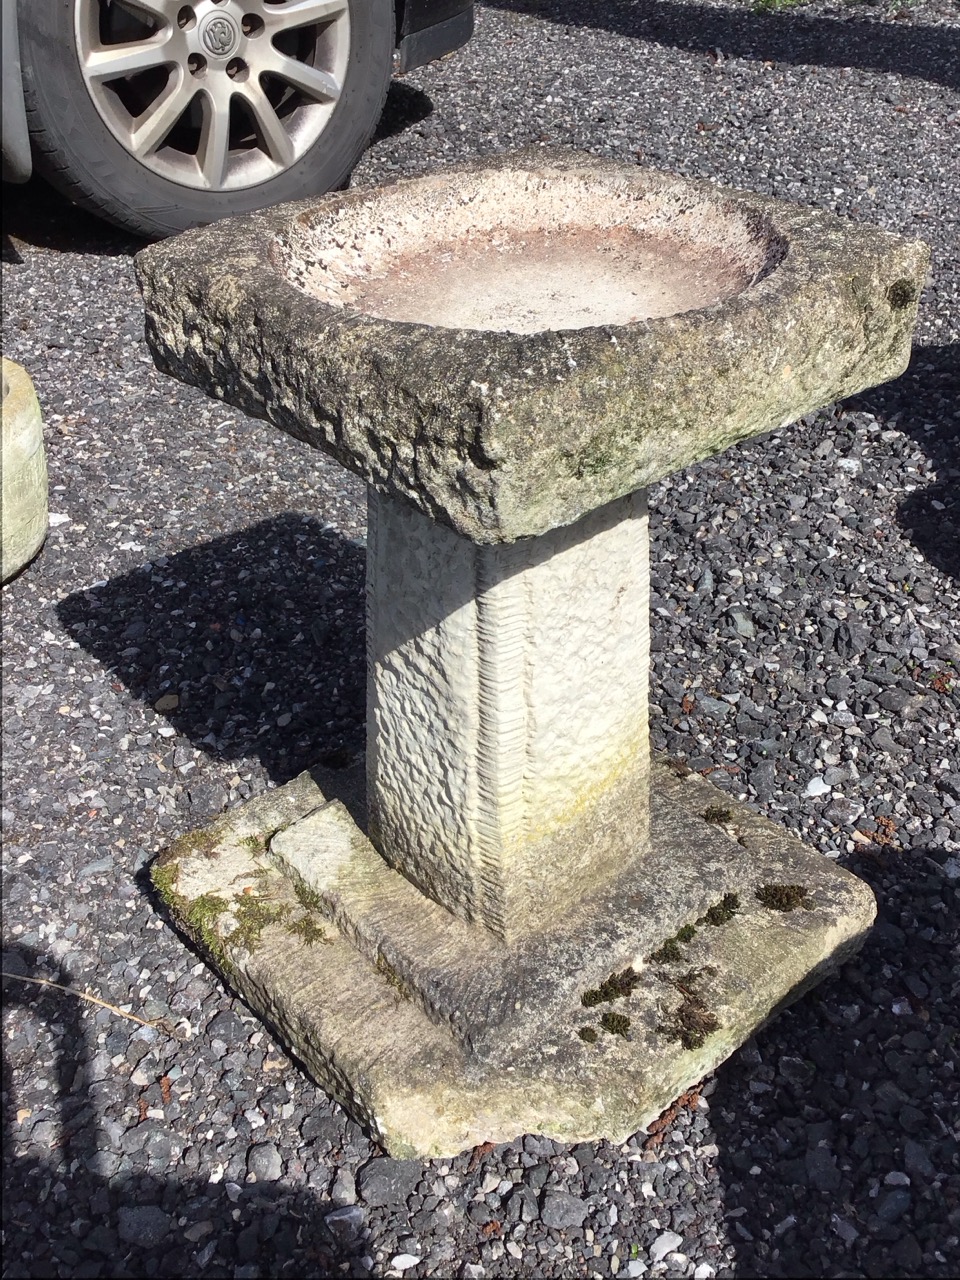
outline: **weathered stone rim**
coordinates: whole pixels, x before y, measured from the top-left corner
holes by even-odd
[[[927,254],[925,244],[876,227],[852,223],[809,206],[787,206],[782,200],[652,169],[637,168],[634,186],[646,183],[703,197],[735,213],[750,213],[759,218],[763,231],[782,245],[782,256],[756,281],[730,299],[678,314],[620,325],[604,325],[520,334],[496,330],[454,329],[406,321],[385,320],[354,309],[331,306],[308,295],[285,277],[275,260],[279,237],[292,225],[309,225],[326,212],[373,202],[382,190],[400,189],[488,169],[533,172],[538,170],[622,176],[623,164],[587,154],[554,150],[529,149],[448,166],[435,173],[395,179],[374,188],[361,188],[311,197],[183,233],[173,240],[180,253],[199,258],[201,250],[215,245],[203,282],[212,286],[233,267],[243,272],[246,296],[255,301],[268,281],[275,305],[292,318],[307,318],[329,330],[363,330],[372,339],[395,341],[398,334],[435,345],[439,357],[452,339],[477,349],[478,364],[493,365],[497,356],[510,357],[520,348],[532,355],[584,345],[579,335],[588,335],[591,349],[598,334],[624,342],[634,339],[646,342],[651,332],[699,328],[703,318],[726,312],[733,320],[785,295],[792,306],[798,296],[787,287],[817,280],[841,257],[848,258],[851,238],[875,253],[882,248],[908,244]],[[145,293],[150,288],[150,271],[170,264],[168,241],[143,249],[136,258],[138,281]],[[843,237],[844,247],[840,250],[824,232],[832,229]]]
[[[628,324],[526,333],[447,328],[383,319],[327,305],[284,278],[270,258],[295,221],[315,214],[319,200],[310,199],[191,232],[138,254],[137,271],[147,310],[147,336],[158,367],[332,455],[376,488],[405,500],[474,541],[493,544],[541,534],[751,436],[788,424],[804,414],[904,371],[928,256],[926,245],[818,211],[655,171],[634,171],[616,160],[534,151],[449,168],[443,176],[507,167],[584,172],[663,185],[767,221],[788,244],[778,268],[731,298],[701,309]],[[376,199],[377,191],[360,190],[321,198],[324,210]],[[433,179],[401,179],[393,188]]]

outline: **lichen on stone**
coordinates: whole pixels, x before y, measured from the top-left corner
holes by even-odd
[[[598,1032],[592,1027],[588,1026],[579,1029],[577,1033],[580,1039],[589,1044],[597,1043],[598,1037]]]

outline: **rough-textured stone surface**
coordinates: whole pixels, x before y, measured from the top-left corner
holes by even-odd
[[[160,367],[326,451],[376,486],[407,500],[476,541],[493,543],[544,532],[752,435],[780,426],[838,397],[894,377],[904,370],[929,255],[924,245],[816,211],[591,156],[535,152],[484,161],[379,191],[359,191],[296,204],[189,233],[139,254],[138,275],[148,313],[148,340]],[[385,216],[429,192],[435,219],[484,171],[500,184],[510,177],[534,199],[541,183],[619,198],[623,223],[644,228],[666,218],[712,228],[713,242],[746,237],[762,245],[760,278],[733,296],[695,311],[631,323],[521,334],[441,327],[385,319],[323,301],[294,281],[307,281],[304,254],[325,225],[381,209]]]
[[[625,848],[641,848],[646,837],[649,758],[647,715],[649,636],[646,494],[633,494],[545,536],[504,546],[478,546],[412,508],[371,491],[369,505],[367,648],[368,652],[367,781],[371,839],[385,857],[432,898],[468,919],[476,919],[504,938],[528,928],[531,910],[560,910],[588,893],[623,861]]]
[[[452,1153],[483,1141],[503,1141],[528,1131],[569,1141],[606,1135],[621,1140],[656,1117],[677,1095],[724,1059],[784,1003],[793,999],[862,943],[876,908],[866,885],[733,800],[717,811],[715,789],[696,776],[661,764],[655,768],[651,848],[604,893],[584,902],[528,943],[512,949],[434,907],[449,923],[430,922],[428,901],[378,857],[340,805],[329,805],[308,775],[262,797],[216,825],[216,837],[196,833],[171,845],[154,870],[154,879],[181,925],[312,1071],[394,1155]],[[286,848],[302,813],[312,834],[290,861],[266,851]],[[791,910],[770,887],[800,885]],[[633,970],[628,987],[604,991],[604,981]],[[319,840],[316,823],[326,813],[340,815]]]
[[[173,1221],[170,1214],[153,1205],[121,1208],[118,1213],[118,1221],[117,1232],[121,1240],[129,1244],[145,1248],[151,1248],[163,1241],[169,1234],[173,1226]]]

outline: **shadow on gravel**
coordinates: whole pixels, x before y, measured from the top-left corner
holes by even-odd
[[[223,760],[257,755],[272,779],[281,784],[312,764],[345,765],[362,752],[365,705],[364,602],[365,551],[311,517],[288,514],[265,521],[242,531],[195,547],[63,599],[57,613],[69,635],[107,667],[137,696],[167,716],[171,724],[197,747]]]
[[[960,889],[941,872],[944,851],[875,849],[850,865],[875,890],[879,907],[877,924],[861,953],[761,1032],[719,1070],[710,1112],[719,1154],[726,1210],[738,1251],[736,1275],[774,1277],[865,1276],[916,1276],[924,1274],[923,1255],[942,1248],[943,1275],[960,1257],[946,1242],[960,1214],[960,1153],[951,1135],[960,1026],[956,975],[953,990],[943,986],[956,950]],[[846,1247],[847,1266],[837,1267],[837,1238]]]
[[[907,372],[896,380],[867,391],[850,401],[850,407],[871,413],[889,427],[908,433],[922,448],[939,475],[937,481],[919,488],[900,504],[898,522],[925,558],[942,572],[960,581],[960,342],[937,347],[917,346]]]
[[[7,1276],[93,1278],[205,1276],[211,1278],[262,1275],[366,1275],[355,1260],[363,1241],[345,1250],[333,1238],[321,1219],[335,1207],[307,1190],[294,1190],[289,1183],[226,1184],[192,1176],[187,1168],[179,1179],[129,1171],[132,1154],[141,1169],[155,1162],[160,1169],[175,1161],[192,1140],[178,1135],[176,1121],[153,1121],[147,1110],[163,1106],[164,1076],[142,1089],[110,1063],[118,1053],[133,1067],[164,1034],[153,1028],[139,1028],[108,1010],[101,1010],[91,1024],[102,1033],[102,1045],[87,1044],[78,997],[52,987],[38,986],[13,978],[2,981],[8,1031],[3,1068],[4,1171],[3,1175],[4,1271]],[[46,1038],[53,1038],[55,1060],[46,1064],[50,1086],[41,1109],[31,1091],[32,1108],[19,1105],[12,1066],[24,1045],[29,1059]],[[97,1100],[124,1092],[129,1120],[99,1127],[95,1117],[103,1111]],[[3,970],[30,976],[39,959],[29,948],[3,951]],[[19,1154],[29,1135],[31,1145],[50,1151],[47,1159]],[[60,972],[55,980],[69,986],[70,975]],[[126,1083],[117,1089],[118,1074]]]
[[[484,0],[486,6],[534,15],[559,24],[606,29],[618,35],[638,38],[708,55],[718,48],[724,56],[793,64],[850,67],[936,81],[951,89],[960,86],[960,32],[949,27],[903,26],[854,19],[842,20],[804,15],[803,11],[760,14],[668,0],[587,0]]]
[[[16,263],[22,260],[17,248],[17,241],[36,247],[72,253],[105,256],[131,256],[143,247],[144,241],[101,220],[74,205],[38,176],[23,185],[3,184],[3,261]]]
[[[23,260],[17,248],[17,240],[32,246],[67,252],[111,256],[130,256],[144,247],[144,241],[99,219],[74,205],[38,176],[34,176],[27,184],[3,184],[4,223],[2,241],[2,260],[17,265]],[[390,85],[382,115],[372,140],[378,142],[398,135],[427,118],[434,110],[433,101],[422,90],[401,81],[393,81]]]
[[[427,118],[434,112],[433,102],[427,94],[415,86],[399,80],[393,80],[390,84],[382,115],[372,139],[374,143],[396,136]]]

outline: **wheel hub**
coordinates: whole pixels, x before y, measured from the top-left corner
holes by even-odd
[[[215,58],[229,58],[239,46],[241,38],[240,26],[229,12],[215,11],[206,16],[199,26],[200,43],[206,53]]]

